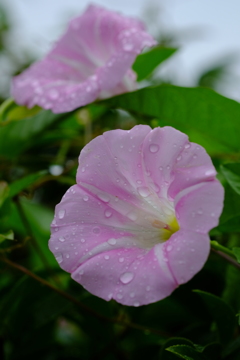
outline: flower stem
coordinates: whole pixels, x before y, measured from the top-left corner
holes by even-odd
[[[145,331],[159,335],[165,338],[171,337],[172,335],[162,331],[142,325],[130,322],[119,317],[113,318],[107,317],[97,312],[83,303],[66,292],[56,287],[44,279],[37,275],[32,272],[26,268],[6,258],[7,257],[0,256],[0,261],[4,262],[9,266],[16,269],[29,276],[40,283],[46,286],[60,295],[73,303],[78,307],[101,320],[107,322],[120,324],[120,325],[143,331]]]
[[[229,249],[219,244],[217,241],[213,240],[214,241],[210,241],[211,245],[211,250],[216,253],[237,268],[240,269],[240,265],[236,260],[236,258],[232,250]]]

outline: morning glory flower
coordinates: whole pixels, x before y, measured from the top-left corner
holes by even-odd
[[[189,141],[187,135],[171,127],[156,128],[152,130],[148,125],[138,125],[129,131],[119,130],[109,131],[91,141],[80,153],[77,175],[77,184],[70,188],[56,207],[49,246],[62,269],[71,273],[71,277],[90,292],[106,300],[114,299],[118,302],[126,305],[137,306],[155,302],[171,294],[175,288],[191,279],[203,266],[209,254],[210,244],[208,231],[216,226],[223,206],[223,188],[216,178],[216,172],[209,156],[203,147]]]
[[[137,55],[147,46],[152,46],[156,44],[155,40],[146,32],[143,24],[138,20],[129,18],[95,5],[90,5],[84,13],[71,21],[66,32],[43,60],[35,63],[22,73],[13,79],[12,88],[12,95],[17,103],[31,107],[38,105],[46,109],[50,109],[55,113],[68,112],[92,102],[98,98],[104,98],[136,89],[136,76],[131,67]]]

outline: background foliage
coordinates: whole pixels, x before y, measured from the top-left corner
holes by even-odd
[[[163,83],[157,76],[156,69],[178,50],[165,42],[161,45],[138,57],[133,67],[138,75],[138,80],[152,86],[140,90],[95,103],[70,113],[57,115],[39,108],[27,109],[16,105],[11,99],[2,103],[0,110],[0,307],[0,358],[8,360],[38,360],[107,359],[135,359],[142,358],[168,360],[180,359],[193,360],[240,360],[239,314],[240,308],[240,267],[237,262],[240,258],[240,103],[223,97],[208,87],[183,88]],[[74,184],[78,157],[83,146],[93,138],[108,130],[117,128],[128,129],[139,123],[154,126],[170,125],[188,134],[191,140],[204,146],[212,158],[226,191],[224,207],[219,226],[211,231],[211,238],[228,248],[233,264],[218,255],[219,245],[214,247],[204,268],[188,283],[180,287],[169,297],[159,302],[138,308],[126,307],[112,301],[108,303],[90,294],[72,280],[69,275],[60,269],[52,254],[48,249],[49,227],[53,217],[54,208],[70,185]],[[3,34],[8,28],[6,17],[0,17],[1,22],[0,51],[4,47]],[[214,87],[214,81],[205,78],[200,84]]]

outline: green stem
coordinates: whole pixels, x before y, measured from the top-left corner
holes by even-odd
[[[226,254],[234,258],[235,259],[236,259],[234,254],[233,251],[219,244],[217,241],[213,240],[214,241],[210,241],[211,245],[211,248]]]

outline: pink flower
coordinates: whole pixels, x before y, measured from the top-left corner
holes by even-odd
[[[180,284],[187,282],[202,268],[208,256],[210,247],[208,231],[218,224],[218,219],[223,207],[223,188],[215,177],[216,173],[209,156],[201,146],[189,142],[186,135],[171,127],[156,128],[152,130],[149,126],[139,125],[129,131],[119,130],[109,131],[91,141],[82,151],[79,158],[79,166],[77,174],[77,184],[70,188],[56,207],[56,213],[52,225],[52,233],[49,245],[61,267],[71,273],[72,278],[81,284],[90,292],[106,300],[114,299],[122,304],[137,306],[157,301],[166,297]]]
[[[104,98],[136,89],[135,73],[130,69],[136,57],[145,46],[152,46],[156,44],[155,40],[145,31],[144,26],[140,21],[125,17],[119,14],[91,4],[84,14],[72,20],[66,32],[56,44],[50,53],[41,61],[37,62],[21,74],[13,79],[12,90],[12,95],[17,103],[31,107],[38,105],[46,109],[50,109],[56,113],[67,112],[92,102],[98,98]]]

